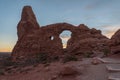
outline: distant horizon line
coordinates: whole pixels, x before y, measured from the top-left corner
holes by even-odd
[[[1,53],[13,53],[11,52],[0,52]]]

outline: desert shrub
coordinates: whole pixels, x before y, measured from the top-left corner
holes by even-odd
[[[33,58],[28,58],[24,61],[21,63],[19,63],[23,66],[36,65],[34,67],[38,65],[39,63],[43,63],[44,64],[49,62],[48,58],[49,58],[47,53],[37,53],[36,56],[32,57]]]
[[[36,55],[36,61],[39,63],[47,63],[48,61],[48,54],[46,53],[40,53]]]
[[[25,61],[25,65],[32,65],[36,63],[36,60],[34,58],[30,58]]]
[[[39,64],[34,64],[33,67],[37,67],[38,65]]]
[[[75,55],[65,55],[63,61],[65,63],[71,61],[77,61],[78,60]]]
[[[108,56],[110,53],[110,49],[103,49],[103,52],[105,56]]]
[[[4,70],[2,69],[0,69],[0,75],[4,75]]]
[[[59,61],[59,56],[55,56],[50,60],[55,61]]]
[[[9,66],[16,65],[14,64],[16,63],[12,62],[11,57],[8,57],[4,59],[3,62],[3,66]]]
[[[93,53],[91,52],[86,52],[83,54],[85,56],[83,57],[90,58]]]
[[[50,65],[50,63],[46,63],[45,65],[44,63],[44,67],[46,67]]]

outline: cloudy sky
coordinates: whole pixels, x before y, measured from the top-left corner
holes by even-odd
[[[111,37],[111,35],[113,35],[116,30],[120,28],[120,0],[0,0],[0,52],[9,52],[7,51],[11,52],[17,40],[17,32],[16,27],[20,19],[21,13],[23,6],[27,5],[31,5],[39,23],[42,26],[49,24],[61,22],[66,22],[70,23],[74,25],[78,25],[83,23],[87,25],[90,28],[94,28],[102,30],[103,34],[107,36],[107,37]]]

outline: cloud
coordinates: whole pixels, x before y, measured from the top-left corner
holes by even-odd
[[[67,41],[71,38],[69,37],[63,37],[65,38],[60,38],[62,39],[62,43],[67,45]]]
[[[96,0],[94,1],[93,1],[87,4],[85,7],[86,10],[90,10],[103,7],[107,7],[105,6],[107,5],[111,2],[110,1],[104,0]]]
[[[66,36],[61,36],[60,38],[63,40],[67,40],[71,38],[72,37]]]
[[[95,8],[96,7],[92,5],[89,5],[85,6],[86,11],[87,10],[91,10]]]
[[[68,38],[70,36],[68,34],[64,34],[59,36],[62,38]]]
[[[63,48],[66,48],[67,46],[67,41],[71,38],[69,38],[65,37],[67,38],[62,38]]]
[[[62,38],[63,48],[66,48],[67,46],[67,41],[71,38],[69,37],[64,37],[66,38]]]
[[[67,46],[67,42],[71,37],[70,36],[62,35],[60,38],[62,39],[63,47],[64,48],[68,47]]]
[[[111,36],[114,35],[115,32],[119,29],[120,29],[120,25],[109,25],[111,26],[107,25],[109,26],[105,26],[101,27],[103,28],[103,34],[109,38],[113,37]]]

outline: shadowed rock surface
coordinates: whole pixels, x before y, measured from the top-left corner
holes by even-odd
[[[113,53],[120,53],[120,28],[112,37],[109,44],[110,44],[112,54]]]
[[[46,53],[50,56],[48,57],[53,57],[57,56],[59,57],[65,53],[70,54],[76,55],[77,54],[92,53],[99,52],[103,52],[105,48],[106,49],[110,49],[109,48],[107,44],[107,43],[109,40],[109,39],[102,35],[100,30],[93,29],[95,28],[89,29],[86,25],[82,24],[78,25],[80,26],[76,26],[66,23],[60,23],[52,24],[40,27],[33,12],[31,7],[29,6],[25,6],[23,9],[21,19],[19,23],[18,24],[17,28],[18,36],[18,40],[12,52],[12,56],[14,61],[19,60],[23,60],[29,58],[37,56],[35,55],[37,54]],[[59,38],[60,34],[65,30],[68,30],[72,32],[71,37],[68,41],[67,43],[67,47],[64,51],[62,44],[62,41],[60,37]]]

